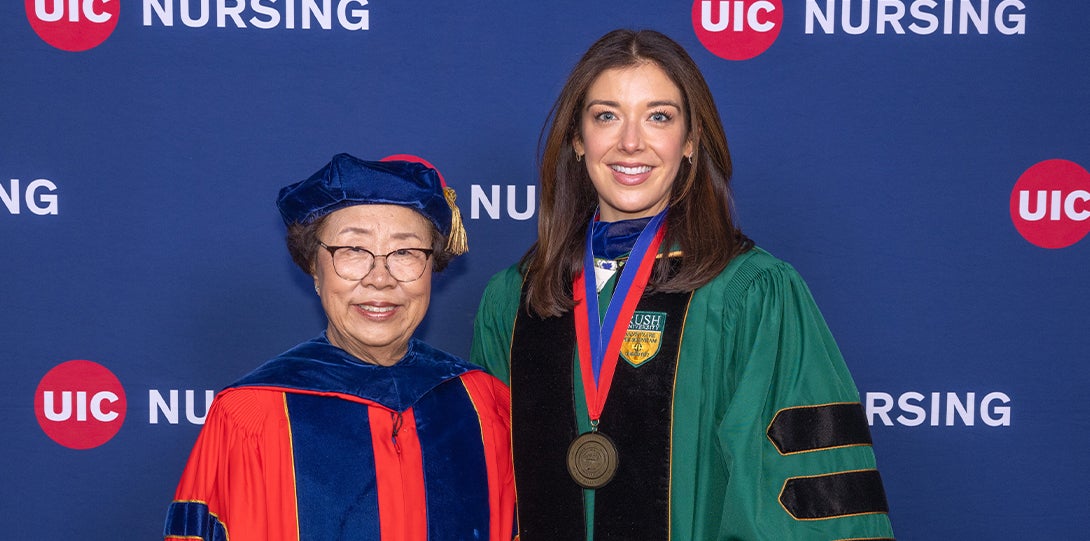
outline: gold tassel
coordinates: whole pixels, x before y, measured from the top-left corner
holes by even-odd
[[[456,204],[456,194],[455,190],[449,187],[444,187],[444,194],[446,201],[452,212],[452,218],[451,229],[447,245],[447,251],[455,255],[461,255],[468,251],[467,235],[462,220],[459,208]]]

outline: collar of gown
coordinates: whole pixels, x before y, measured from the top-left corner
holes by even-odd
[[[264,364],[228,387],[272,387],[288,391],[348,394],[373,402],[395,411],[402,412],[413,406],[421,397],[442,383],[479,368],[459,358],[430,346],[414,338],[410,340],[407,353],[397,364],[387,367],[365,363],[330,343],[324,332],[319,336],[300,344]]]

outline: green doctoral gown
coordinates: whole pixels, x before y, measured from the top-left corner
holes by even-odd
[[[528,505],[522,489],[537,484],[536,471],[567,472],[553,454],[519,453],[519,431],[546,430],[554,415],[514,410],[513,430],[520,525],[571,522],[571,515],[552,515],[552,502],[575,496],[587,539],[760,540],[853,540],[893,538],[888,511],[859,394],[831,334],[802,278],[791,266],[757,247],[734,259],[715,279],[684,298],[681,311],[665,317],[682,321],[658,329],[680,335],[658,337],[663,345],[673,339],[675,353],[662,351],[646,360],[630,353],[619,362],[618,378],[625,369],[629,379],[615,379],[601,423],[603,434],[624,425],[628,441],[641,441],[641,430],[650,431],[645,441],[653,441],[656,426],[665,433],[663,497],[628,520],[624,500],[603,510],[603,500],[609,485],[597,490],[581,489],[560,473],[543,473],[556,488],[568,482],[575,489]],[[495,275],[488,284],[476,316],[471,359],[508,384],[521,363],[537,362],[520,353],[511,354],[517,318],[533,318],[519,308],[523,278],[515,265]],[[532,338],[546,349],[560,348],[572,365],[559,371],[569,391],[555,391],[556,386],[512,386],[512,402],[518,403],[521,392],[541,402],[541,395],[563,406],[558,409],[578,434],[591,430],[573,341],[559,334]],[[655,363],[676,362],[666,383],[648,383],[665,387],[666,406],[650,414],[638,408],[642,389],[626,398],[617,385],[632,385],[643,374],[651,374]],[[640,326],[661,313],[644,309],[643,299],[628,330],[632,343],[655,341],[655,334]],[[661,514],[662,531],[621,532],[625,520],[640,525],[645,515]],[[641,451],[620,446],[621,469],[644,456]],[[598,297],[603,310],[612,294],[613,277]],[[641,489],[622,496],[637,503],[646,494]],[[522,541],[549,538],[523,530]],[[625,411],[641,411],[639,420],[624,420]],[[556,443],[566,449],[569,440]]]

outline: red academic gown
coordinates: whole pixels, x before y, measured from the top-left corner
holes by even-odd
[[[507,387],[475,366],[413,339],[405,358],[391,368],[365,364],[329,343],[324,335],[292,348],[217,395],[186,467],[167,516],[164,535],[166,540],[292,541],[314,539],[397,541],[438,540],[509,540],[513,537],[514,495],[509,434],[510,397]]]

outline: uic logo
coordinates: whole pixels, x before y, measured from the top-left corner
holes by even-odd
[[[769,48],[777,38],[783,23],[782,0],[695,0],[692,7],[692,24],[699,40],[711,53],[728,60],[745,60],[758,56]]]
[[[1039,247],[1055,249],[1068,247],[1080,241],[1090,230],[1090,172],[1074,162],[1060,159],[1051,159],[1036,164],[1025,171],[1017,181],[1010,197],[1010,214],[1014,226],[1026,240]]]
[[[25,10],[29,23],[39,37],[48,44],[62,50],[74,52],[84,51],[96,47],[105,41],[116,28],[120,7],[120,0],[25,0]]]
[[[84,360],[71,360],[56,366],[43,376],[35,393],[35,413],[42,430],[59,445],[74,449],[88,449],[100,446],[114,437],[124,422],[126,410],[126,399],[123,387],[118,379],[110,370],[95,362]]]

